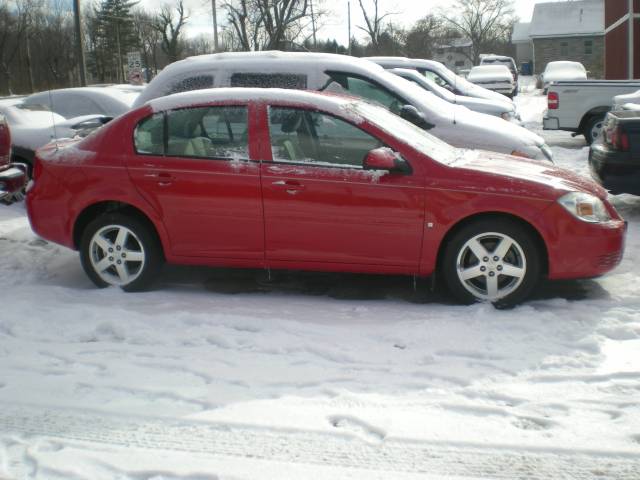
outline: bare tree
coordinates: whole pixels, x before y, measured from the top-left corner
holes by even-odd
[[[188,18],[184,10],[183,0],[179,0],[174,13],[174,9],[168,5],[163,6],[154,24],[154,28],[162,35],[161,47],[167,56],[169,61],[173,62],[179,59],[183,47],[180,36],[183,28]]]
[[[316,8],[312,17],[310,0],[227,0],[221,7],[226,10],[228,22],[233,35],[232,44],[236,45],[242,50],[287,49],[293,44],[300,45],[316,31],[319,20],[326,12]]]
[[[158,58],[158,52],[161,48],[162,36],[161,32],[154,28],[155,18],[149,13],[141,9],[137,9],[133,14],[134,21],[134,25],[133,29],[139,45],[142,50],[143,61],[146,68],[151,69],[155,75],[159,69]]]
[[[388,12],[380,15],[379,4],[379,0],[372,0],[373,12],[370,12],[371,9],[367,8],[363,2],[363,0],[358,0],[366,25],[365,27],[359,26],[357,27],[369,34],[371,46],[375,54],[380,51],[381,37],[385,30],[384,25],[385,18],[396,13]]]
[[[455,16],[442,15],[444,19],[463,36],[469,38],[472,43],[472,53],[468,57],[474,64],[478,64],[480,54],[484,49],[489,48],[495,43],[506,37],[511,28],[514,21],[513,0],[457,0],[455,5],[447,10],[458,12]]]

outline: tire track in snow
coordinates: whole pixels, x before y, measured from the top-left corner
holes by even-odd
[[[4,435],[21,435],[27,437],[48,437],[54,439],[107,445],[131,449],[176,451],[209,455],[214,458],[223,456],[311,465],[333,466],[381,471],[498,479],[524,479],[533,480],[564,479],[637,480],[640,476],[640,454],[624,453],[549,451],[491,446],[486,447],[418,441],[406,442],[382,438],[380,442],[368,442],[356,435],[308,431],[290,431],[187,420],[129,417],[73,410],[5,405],[0,408],[0,431]]]

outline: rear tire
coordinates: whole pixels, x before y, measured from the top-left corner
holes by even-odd
[[[584,131],[585,140],[589,145],[599,138],[602,133],[602,129],[606,114],[599,114],[591,117],[586,123]]]
[[[88,224],[83,233],[80,244],[80,257],[83,268],[88,276],[97,287],[102,288],[110,286],[118,286],[129,292],[145,290],[152,284],[163,263],[162,249],[155,233],[147,224],[137,218],[118,213],[110,213],[99,216]]]
[[[518,223],[507,219],[476,220],[458,230],[449,241],[445,249],[441,266],[448,288],[455,298],[465,305],[480,301],[489,302],[502,309],[516,305],[526,299],[539,281],[541,269],[541,255],[532,235],[527,229]]]

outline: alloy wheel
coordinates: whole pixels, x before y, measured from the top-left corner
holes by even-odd
[[[464,243],[457,256],[456,267],[458,278],[465,289],[476,298],[493,302],[502,299],[517,289],[524,280],[527,270],[526,258],[522,247],[511,237],[503,233],[487,232],[475,236]]]
[[[111,285],[120,286],[128,285],[137,279],[144,269],[146,258],[145,251],[141,241],[133,231],[123,225],[108,225],[99,229],[91,238],[89,255],[91,264],[97,275],[105,282]]]

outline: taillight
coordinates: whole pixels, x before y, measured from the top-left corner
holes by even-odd
[[[558,109],[559,105],[559,96],[557,92],[549,92],[548,95],[548,109],[552,109],[553,110]]]
[[[628,151],[630,147],[628,134],[619,126],[609,129],[605,129],[605,136],[604,134],[605,142],[613,148],[620,151]]]

